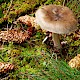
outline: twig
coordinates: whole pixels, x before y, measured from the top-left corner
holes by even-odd
[[[10,1],[10,6],[9,6],[7,11],[6,16],[8,15],[12,5],[13,1],[13,0]]]
[[[65,4],[65,0],[63,2],[63,7]]]
[[[5,62],[3,58],[2,57],[1,55],[0,58],[0,59],[4,61]]]
[[[42,45],[48,38],[48,36],[46,36],[42,42]]]
[[[7,25],[7,35],[8,33],[8,23]]]

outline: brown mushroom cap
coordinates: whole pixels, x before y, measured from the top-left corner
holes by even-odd
[[[42,29],[55,33],[61,34],[65,34],[69,33],[76,30],[74,29],[77,29],[77,21],[72,11],[67,7],[66,7],[59,5],[46,5],[48,6],[44,6],[36,11],[35,16],[36,14],[36,19],[37,23],[41,26]]]

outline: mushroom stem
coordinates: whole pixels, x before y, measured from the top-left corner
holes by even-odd
[[[54,47],[57,47],[55,48],[61,49],[60,38],[59,39],[59,34],[53,33],[52,36],[52,38],[54,42]]]

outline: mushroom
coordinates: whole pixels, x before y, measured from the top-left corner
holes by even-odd
[[[37,24],[39,24],[41,28],[45,30],[53,33],[52,36],[52,38],[54,42],[54,47],[59,48],[57,49],[61,49],[61,46],[59,36],[61,34],[67,34],[71,32],[76,30],[77,28],[77,21],[72,11],[67,7],[59,5],[55,5],[51,4],[50,5],[46,5],[36,11],[35,16],[36,16],[36,20]]]

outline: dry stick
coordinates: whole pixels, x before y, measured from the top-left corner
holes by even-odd
[[[10,1],[10,6],[8,8],[7,12],[5,16],[7,16],[8,15],[12,5],[13,1],[13,0]]]
[[[8,23],[7,25],[7,35],[8,33]]]
[[[13,1],[13,0],[10,1],[10,6],[9,6],[7,11],[6,16],[8,15],[12,5]],[[7,25],[7,34],[8,32],[8,23]]]
[[[63,2],[63,7],[65,4],[65,0]]]

